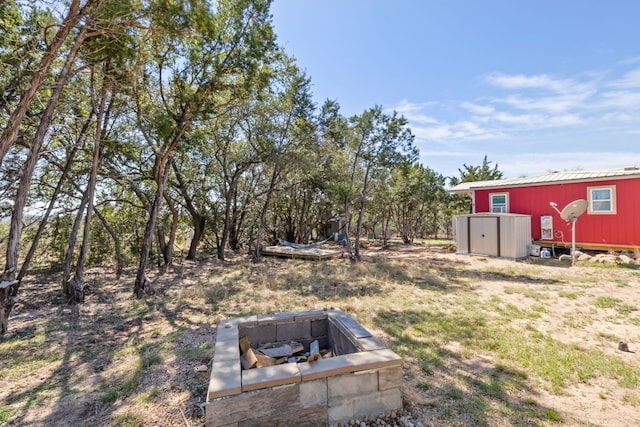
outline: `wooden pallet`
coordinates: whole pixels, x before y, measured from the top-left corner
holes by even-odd
[[[340,247],[320,248],[320,247],[305,249],[296,249],[286,246],[269,246],[262,249],[262,254],[266,256],[271,256],[291,258],[316,260],[333,258],[341,256],[344,248]]]

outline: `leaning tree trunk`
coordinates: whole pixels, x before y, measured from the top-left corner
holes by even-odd
[[[96,119],[96,129],[94,149],[89,181],[87,185],[87,203],[85,220],[83,232],[83,238],[78,257],[75,274],[73,279],[65,283],[65,292],[69,300],[74,303],[80,303],[84,302],[84,291],[85,285],[83,281],[83,275],[87,257],[88,257],[90,232],[91,228],[91,221],[93,213],[93,204],[98,171],[100,166],[102,129],[109,119],[109,112],[112,104],[105,110],[107,87],[103,81],[100,96],[100,104],[97,110]]]
[[[23,216],[32,177],[38,159],[56,107],[78,51],[85,38],[86,32],[83,28],[67,57],[64,65],[59,75],[51,96],[42,115],[27,157],[22,169],[17,192],[14,201],[7,246],[5,271],[10,270],[14,272],[2,278],[9,280],[14,280],[16,276],[20,242],[22,234]],[[16,293],[19,285],[14,288]]]
[[[39,242],[48,222],[48,219],[53,209],[55,202],[70,171],[77,152],[80,147],[81,142],[84,138],[91,122],[91,119],[93,115],[93,110],[92,110],[79,135],[73,147],[66,160],[64,168],[52,195],[44,216],[40,222],[39,226],[28,252],[23,262],[17,278],[18,282],[21,282],[28,270],[31,261],[37,249]]]
[[[146,277],[145,272],[149,259],[150,252],[156,226],[162,195],[164,188],[164,177],[166,170],[157,180],[157,188],[155,196],[150,208],[149,217],[145,229],[139,264],[134,285],[134,294],[137,298],[141,298],[146,293],[153,293],[151,284]]]
[[[167,179],[170,172],[170,166],[173,150],[165,152],[162,156],[159,153],[154,166],[156,185],[156,192],[150,208],[149,217],[145,229],[139,264],[134,285],[134,294],[137,298],[141,298],[146,293],[152,294],[154,291],[149,281],[146,277],[145,272],[148,263],[155,230],[158,218],[160,205],[162,201]]]
[[[141,298],[146,293],[153,293],[154,291],[145,275],[145,271],[149,260],[149,256],[160,207],[165,189],[167,180],[170,173],[172,160],[176,147],[191,124],[193,119],[186,117],[189,109],[187,104],[183,110],[183,114],[177,132],[164,152],[157,152],[154,165],[154,179],[156,183],[156,193],[150,208],[149,217],[145,229],[139,264],[134,285],[134,294],[137,298]]]
[[[84,28],[78,36],[74,45],[68,55],[64,65],[60,72],[52,94],[43,113],[27,157],[22,169],[14,203],[8,238],[4,272],[1,279],[4,283],[13,283],[0,291],[0,336],[4,335],[8,327],[8,318],[15,304],[20,285],[20,280],[16,280],[17,268],[23,224],[23,216],[32,176],[47,132],[50,126],[54,112],[78,51],[87,34]],[[30,93],[33,87],[41,84],[37,80],[38,70],[34,75],[31,83],[32,87],[22,98],[19,105],[10,119],[0,139],[0,164],[14,141],[20,124],[35,93],[35,89]],[[48,68],[53,58],[49,62],[44,64]],[[39,79],[44,77],[44,70]],[[62,36],[67,37],[68,32]],[[60,48],[59,44],[55,52]]]
[[[194,233],[191,240],[188,253],[186,259],[191,260],[196,260],[197,248],[203,236],[206,223],[206,217],[196,212],[192,212],[192,224],[194,228]]]
[[[47,45],[47,49],[44,54],[37,69],[32,76],[28,89],[22,96],[16,108],[9,118],[0,138],[0,166],[8,151],[15,142],[19,128],[37,92],[41,86],[51,65],[56,58],[59,50],[67,38],[72,29],[84,18],[90,8],[97,0],[87,0],[86,4],[79,11],[80,0],[72,0],[69,8],[69,12],[62,22],[52,42]],[[84,40],[85,35],[84,30],[80,37]]]

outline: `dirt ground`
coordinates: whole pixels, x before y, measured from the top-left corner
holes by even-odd
[[[325,273],[333,269],[350,268],[344,259],[310,262],[268,259],[261,266],[252,265],[246,257],[239,255],[224,263],[211,258],[184,263],[163,273],[156,271],[149,273],[157,293],[139,301],[132,298],[133,268],[117,281],[108,269],[95,268],[88,271],[86,303],[76,306],[65,304],[57,282],[59,274],[44,270],[31,275],[21,289],[22,304],[10,319],[9,332],[0,345],[0,425],[12,426],[190,426],[203,425],[204,406],[217,323],[224,318],[252,313],[323,308],[317,305],[329,303],[358,314],[375,309],[358,304],[375,304],[375,300],[365,300],[368,295],[324,298],[312,295],[287,293],[286,282],[277,289],[258,291],[268,278],[299,274],[308,265]],[[514,327],[535,328],[560,342],[586,349],[598,349],[606,355],[623,360],[640,372],[640,289],[639,270],[628,268],[597,268],[589,265],[570,267],[553,259],[524,262],[456,254],[422,246],[400,246],[387,252],[372,248],[365,252],[365,263],[399,263],[400,267],[423,263],[455,277],[464,275],[466,288],[480,304],[489,303],[498,296],[504,306],[520,308],[543,305],[539,318],[514,320]],[[561,417],[557,420],[524,422],[520,425],[640,426],[640,393],[619,387],[613,379],[598,377],[569,385],[554,393],[530,377],[526,387],[500,399],[534,399],[538,408],[550,408]],[[442,395],[419,388],[417,377],[408,375],[404,387],[405,404],[419,425],[474,425],[472,420],[442,417]],[[441,381],[460,372],[473,378],[495,368],[494,356],[465,351],[454,339],[442,347],[457,357],[448,358],[446,369],[439,373]],[[562,299],[548,289],[554,281],[573,282],[566,290],[572,296]],[[392,339],[383,329],[364,322],[373,333],[393,346]],[[514,425],[499,416],[487,418],[486,425]],[[618,311],[613,307],[594,308],[594,301],[610,301],[618,301]],[[626,340],[632,352],[619,352],[616,346],[619,339]],[[338,285],[330,281],[323,293]],[[627,316],[620,316],[620,300]],[[210,284],[211,276],[218,278],[215,286]],[[405,370],[415,369],[407,360]],[[486,408],[497,413],[505,409]]]

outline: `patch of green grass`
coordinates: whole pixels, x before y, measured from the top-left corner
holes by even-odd
[[[620,299],[612,297],[604,296],[602,296],[597,298],[594,302],[594,305],[599,308],[613,308],[623,302]]]
[[[519,294],[525,297],[537,300],[544,300],[548,298],[548,294],[544,292],[541,292],[533,288],[529,287],[505,287],[504,292],[507,294]]]
[[[640,397],[637,393],[635,394],[627,393],[623,396],[622,400],[625,404],[636,407],[640,406]]]
[[[628,315],[633,312],[638,310],[639,309],[635,306],[630,305],[626,304],[619,305],[621,306],[616,307],[616,311],[621,314],[624,315]]]
[[[179,355],[185,359],[191,361],[198,361],[203,363],[207,363],[213,357],[214,351],[214,346],[213,342],[206,342],[201,344],[197,347],[185,347],[178,350]]]
[[[9,409],[1,407],[0,408],[0,423],[4,423],[5,422],[10,418],[12,413]]]
[[[152,390],[138,394],[135,399],[137,402],[142,403],[149,403],[153,401],[154,399],[160,395],[160,393],[159,389],[155,388],[152,389]]]
[[[423,391],[427,391],[431,389],[432,387],[431,383],[430,382],[426,380],[423,380],[419,382],[418,381],[417,388]]]
[[[136,414],[127,412],[129,413],[116,416],[115,419],[116,425],[123,427],[138,427],[143,425],[144,420],[144,416],[140,414]]]
[[[140,357],[138,366],[142,369],[148,369],[163,362],[163,357],[157,344],[145,344],[140,350]]]
[[[544,415],[547,420],[556,422],[560,422],[561,420],[559,413],[552,409],[548,409],[544,411]]]
[[[463,391],[462,391],[456,387],[448,386],[449,387],[445,387],[442,391],[442,395],[447,399],[456,400],[462,400],[465,396]]]
[[[603,352],[593,349],[586,349],[557,341],[541,333],[531,333],[525,336],[517,331],[513,330],[502,334],[503,339],[499,341],[499,353],[504,359],[530,370],[548,382],[552,391],[558,393],[564,386],[576,382],[587,382],[599,374],[617,381],[620,386],[627,388],[635,387],[640,382],[640,369],[627,364],[617,358],[606,356]]]
[[[138,376],[134,374],[133,377],[126,380],[122,382],[117,383],[106,392],[101,398],[102,402],[106,404],[110,404],[114,402],[119,398],[123,398],[130,395],[134,391],[138,384]]]
[[[557,293],[559,297],[570,299],[576,299],[578,298],[578,294],[575,292],[562,291],[558,291]]]

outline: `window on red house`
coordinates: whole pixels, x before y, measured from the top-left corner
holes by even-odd
[[[589,214],[611,214],[616,213],[615,186],[600,186],[596,187],[587,187],[588,194],[589,210]]]
[[[508,193],[493,193],[489,195],[490,199],[490,211],[496,213],[508,213]]]

